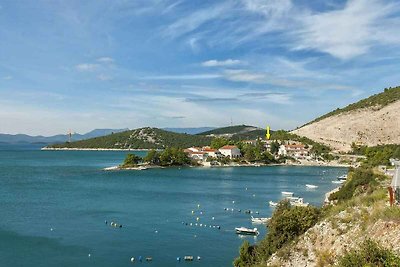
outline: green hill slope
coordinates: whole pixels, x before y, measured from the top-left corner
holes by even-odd
[[[254,126],[244,125],[234,125],[236,126],[231,126],[219,128],[212,130],[200,133],[197,135],[212,136],[217,136],[231,138],[229,139],[235,140],[256,139],[256,138],[265,136],[265,130]]]
[[[155,128],[146,127],[134,130],[117,133],[105,136],[75,142],[58,144],[49,146],[49,148],[97,148],[120,149],[161,149],[167,147],[179,147],[186,148],[184,147],[209,145],[211,141],[211,137],[178,133],[171,132]]]
[[[378,110],[390,104],[395,102],[400,99],[400,86],[392,88],[385,88],[383,92],[376,94],[364,99],[357,102],[349,105],[343,108],[337,108],[337,109],[317,118],[310,122],[304,125],[304,126],[324,119],[338,114],[355,110],[364,108],[373,107]]]

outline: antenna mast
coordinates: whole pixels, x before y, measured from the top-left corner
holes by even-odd
[[[68,135],[68,142],[71,143],[72,137],[72,132],[70,128],[69,131],[67,135]]]

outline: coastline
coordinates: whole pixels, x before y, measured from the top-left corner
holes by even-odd
[[[120,165],[116,166],[112,166],[103,168],[102,170],[107,171],[135,170],[157,169],[159,168],[163,169],[170,168],[218,168],[241,167],[264,167],[283,166],[306,167],[331,167],[346,168],[351,167],[351,165],[337,164],[305,164],[281,163],[267,164],[260,163],[256,164],[240,164],[218,165],[200,165],[194,166],[190,165],[176,166],[163,166],[144,164],[140,165],[137,167],[121,167]]]
[[[68,147],[60,148],[54,148],[44,147],[40,149],[43,151],[149,151],[154,149],[126,149],[108,148],[66,148]],[[155,149],[153,150],[159,151],[162,149]]]

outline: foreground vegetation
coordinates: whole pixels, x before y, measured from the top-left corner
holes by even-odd
[[[378,173],[372,166],[382,165],[387,163],[386,157],[378,156],[384,154],[396,155],[397,147],[389,145],[390,149],[383,147],[368,149],[370,155],[361,167],[349,170],[348,178],[344,185],[335,193],[331,194],[329,199],[337,204],[325,206],[321,208],[311,207],[291,207],[287,201],[280,202],[267,226],[268,232],[264,239],[254,245],[244,242],[239,252],[239,256],[234,262],[234,266],[266,266],[273,253],[280,259],[288,259],[293,251],[300,248],[295,248],[296,244],[304,233],[318,223],[324,221],[330,222],[333,227],[337,227],[339,235],[358,225],[363,230],[381,220],[388,221],[400,221],[400,208],[387,206],[388,196],[386,187],[389,182],[387,177]],[[327,251],[318,253],[316,266],[338,266],[342,267],[353,266],[400,266],[400,258],[391,250],[383,247],[374,241],[367,239],[355,248],[335,257]],[[339,224],[348,225],[344,228],[337,226]],[[307,257],[307,249],[302,255]],[[342,217],[337,216],[342,213]]]
[[[360,248],[351,250],[341,257],[337,265],[339,267],[353,267],[376,266],[383,266],[400,267],[400,257],[395,254],[390,250],[383,247],[379,244],[370,239],[366,239],[361,245]]]
[[[352,146],[353,149],[352,154],[362,155],[367,158],[362,162],[365,166],[374,167],[380,165],[390,165],[390,158],[400,159],[400,145],[396,144],[381,145],[372,147],[362,146],[356,146],[354,143]]]
[[[234,262],[234,266],[240,267],[251,266],[255,264],[265,263],[271,255],[302,234],[316,223],[320,216],[320,212],[318,208],[314,207],[292,207],[288,201],[281,201],[278,205],[271,219],[268,223],[268,234],[261,242],[254,246],[251,246],[246,240],[240,249],[240,255]]]

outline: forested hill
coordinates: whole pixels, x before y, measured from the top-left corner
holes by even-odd
[[[207,136],[183,134],[184,133],[176,133],[163,130],[156,128],[145,127],[143,128],[111,134],[106,136],[93,138],[85,140],[68,143],[69,142],[47,146],[50,148],[96,148],[119,149],[161,149],[167,147],[179,147],[183,148],[193,146],[200,146],[209,145],[212,138]]]
[[[263,129],[258,127],[246,125],[234,125],[236,126],[231,126],[219,128],[212,130],[200,133],[197,135],[202,135],[212,137],[223,137],[231,139],[236,141],[254,139],[260,138],[264,138],[265,136],[265,129]]]

